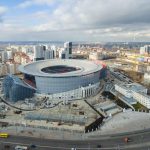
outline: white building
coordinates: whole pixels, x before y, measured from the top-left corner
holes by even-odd
[[[22,52],[26,54],[31,53],[33,53],[33,48],[34,50],[33,46],[22,46],[21,49]]]
[[[22,52],[26,54],[28,53],[28,47],[24,46],[22,46],[21,49]]]
[[[117,91],[128,98],[132,98],[132,91],[127,87],[115,84],[115,90]]]
[[[64,48],[62,48],[59,52],[59,58],[64,59],[68,59],[72,58],[72,42],[68,42],[64,43]]]
[[[55,58],[55,54],[54,50],[46,50],[44,53],[44,59],[54,59]]]
[[[122,94],[123,95],[128,98],[132,98],[134,99],[149,109],[150,109],[150,96],[147,95],[147,89],[143,86],[139,84],[135,83],[133,84],[129,84],[117,85],[116,83],[115,88],[115,90]]]
[[[56,51],[57,49],[55,45],[52,45],[51,48],[52,50]]]
[[[135,92],[134,90],[133,95],[134,100],[135,99],[140,103],[149,109],[150,109],[150,96],[149,96],[145,94],[140,92]]]
[[[147,72],[150,72],[150,66],[147,66]]]
[[[150,73],[144,73],[144,81],[146,84],[150,84]]]
[[[36,96],[47,97],[50,99],[48,100],[56,100],[54,101],[59,100],[71,100],[69,101],[73,100],[82,99],[90,96],[94,94],[98,91],[100,84],[101,83],[98,83],[84,87],[81,87],[77,89],[68,91],[66,92],[58,93],[49,95],[47,94],[41,94],[37,93],[35,94]]]
[[[120,84],[122,85],[115,84],[115,90],[119,92],[123,95],[127,97],[126,95],[130,96],[128,97],[133,97],[132,94],[133,91],[145,93],[147,93],[147,88],[146,88],[143,86],[137,83],[134,83],[130,84]]]
[[[59,51],[59,58],[64,59],[68,58],[68,57],[66,53],[64,48],[61,48]]]
[[[57,49],[55,45],[52,45],[50,49],[54,51],[54,58],[56,58],[57,54]]]
[[[2,50],[1,55],[2,62],[5,62],[7,59],[7,51],[3,51]]]
[[[11,63],[8,63],[7,66],[7,72],[10,74],[15,74],[15,64]]]
[[[8,62],[10,63],[6,62],[8,63],[6,64],[5,65],[7,69],[7,73],[5,75],[8,73],[11,74],[15,74],[20,73],[18,69],[18,68],[20,64],[12,63]]]
[[[7,47],[8,50],[12,50],[14,52],[20,51],[21,50],[21,46],[19,45],[9,45],[11,46]]]
[[[6,51],[7,55],[7,59],[13,59],[13,53],[10,49],[9,51]]]
[[[145,46],[140,48],[140,54],[150,54],[150,45],[145,45]]]
[[[9,59],[13,59],[13,52],[10,50],[4,50],[6,51],[1,51],[1,56],[2,62],[4,62],[8,60]]]
[[[89,55],[89,59],[92,60],[98,60],[99,58],[99,53],[97,52],[91,52]]]
[[[48,45],[36,45],[38,46],[34,46],[33,49],[34,54],[33,55],[33,59],[34,61],[48,59],[54,59],[56,54],[55,55],[55,51],[51,49],[52,48]],[[31,57],[31,54],[30,55]]]
[[[42,45],[37,45],[33,47],[33,52],[34,54],[33,58],[34,56],[34,61],[41,60],[45,59],[44,58],[44,53],[46,49],[46,47]]]

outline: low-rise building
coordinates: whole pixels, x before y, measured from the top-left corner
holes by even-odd
[[[144,73],[144,81],[146,84],[150,84],[150,73]]]
[[[150,54],[150,45],[145,45],[145,46],[140,48],[140,54]]]
[[[115,84],[115,90],[117,91],[123,95],[124,95],[128,98],[131,98],[132,96],[132,91],[126,87],[124,86]]]
[[[135,92],[134,90],[133,95],[134,100],[135,99],[140,103],[149,109],[150,109],[150,96],[149,96],[144,93],[140,92]]]
[[[147,95],[147,88],[146,88],[143,86],[139,84],[135,83],[131,84],[124,84],[120,85],[116,84],[115,86],[115,90],[122,94],[124,96],[128,98],[132,98],[134,99],[149,109],[150,109],[150,96]]]
[[[115,84],[115,90],[123,94],[124,95],[125,95],[129,93],[132,93],[132,91],[141,92],[143,93],[147,93],[147,88],[146,88],[143,86],[137,83],[133,83],[129,84]],[[132,95],[130,94],[128,95]]]
[[[31,62],[30,57],[26,54],[22,52],[16,52],[14,55],[14,62],[20,64],[25,64]]]

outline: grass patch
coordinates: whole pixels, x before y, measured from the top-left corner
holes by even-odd
[[[136,109],[134,110],[148,110],[146,107],[139,103],[135,104],[132,106]]]

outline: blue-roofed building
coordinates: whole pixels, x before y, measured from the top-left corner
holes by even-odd
[[[4,78],[3,85],[3,89],[4,97],[8,100],[16,102],[16,101],[23,100],[26,98],[32,97],[35,92],[35,89],[31,87],[26,84],[20,79],[16,76],[10,74],[8,75]]]

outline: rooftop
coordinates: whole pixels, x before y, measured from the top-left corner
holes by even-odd
[[[55,59],[51,60],[46,60],[38,61],[24,65],[19,66],[19,71],[24,72],[22,73],[30,74],[35,76],[52,77],[64,77],[75,76],[79,76],[93,73],[98,71],[102,69],[102,65],[96,63],[91,61],[86,60],[68,59]],[[44,68],[56,68],[56,66],[66,66],[66,68],[80,68],[73,71],[69,71],[61,73],[57,72],[58,71],[51,73],[53,72],[48,72],[48,73],[43,71]]]

